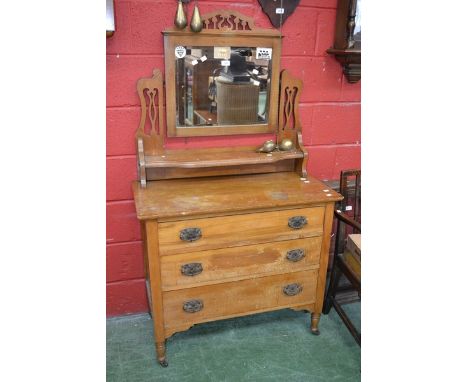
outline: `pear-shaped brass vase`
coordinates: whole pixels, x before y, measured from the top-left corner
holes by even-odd
[[[175,18],[174,23],[177,28],[181,29],[185,28],[187,24],[187,20],[183,7],[182,1],[180,0],[179,0],[176,14]]]
[[[201,31],[203,27],[203,23],[201,18],[197,4],[195,4],[190,25],[191,30],[194,32],[199,32]]]

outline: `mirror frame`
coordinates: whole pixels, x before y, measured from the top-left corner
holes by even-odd
[[[166,101],[166,111],[167,137],[208,136],[248,134],[276,133],[278,122],[279,83],[281,49],[281,35],[277,30],[256,28],[253,23],[253,19],[234,11],[222,11],[213,12],[202,17],[204,26],[203,30],[198,33],[191,32],[188,26],[182,30],[174,28],[164,31],[165,75]],[[176,115],[177,109],[176,104],[175,47],[180,45],[185,46],[212,46],[263,47],[272,48],[270,93],[268,117],[268,123],[238,125],[217,125],[206,127],[176,127]]]

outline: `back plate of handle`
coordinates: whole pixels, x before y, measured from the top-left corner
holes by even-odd
[[[305,253],[304,249],[295,249],[288,251],[286,255],[286,259],[292,262],[296,262],[304,258],[305,257]]]
[[[204,305],[202,300],[190,300],[183,303],[183,310],[188,313],[194,313],[199,311],[203,309]]]
[[[181,230],[179,236],[181,240],[191,242],[195,241],[201,238],[202,234],[201,229],[196,227],[192,227],[194,228],[186,228]]]
[[[304,227],[307,223],[307,218],[304,216],[294,216],[288,219],[288,226],[293,229],[299,229]]]
[[[297,283],[292,283],[294,284],[289,284],[283,287],[283,293],[287,295],[288,296],[293,296],[299,294],[302,290],[303,289],[301,285]]]
[[[194,276],[199,274],[203,271],[203,267],[201,263],[189,263],[181,266],[181,273],[186,276]]]

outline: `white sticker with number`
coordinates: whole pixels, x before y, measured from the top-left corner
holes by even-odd
[[[221,63],[222,66],[230,66],[230,60],[222,60]]]
[[[258,47],[256,49],[256,59],[261,59],[270,60],[272,56],[272,48],[268,48]]]
[[[354,208],[351,206],[346,206],[345,209],[346,211],[350,211]]]
[[[260,72],[256,69],[253,69],[252,72],[253,74],[258,75],[259,73]]]
[[[207,58],[205,54],[204,57],[203,55],[200,59],[202,63],[203,62],[207,60]]]
[[[284,14],[284,8],[276,8],[276,14]]]
[[[259,86],[260,84],[260,82],[256,80],[253,80],[253,84],[256,86]]]
[[[191,62],[193,66],[197,65],[198,64],[198,60],[194,60]]]
[[[186,55],[186,50],[184,46],[176,46],[175,49],[175,54],[176,58],[184,58]]]

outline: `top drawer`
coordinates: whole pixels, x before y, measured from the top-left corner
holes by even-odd
[[[321,235],[323,229],[324,207],[295,209],[219,217],[162,223],[159,224],[159,243],[161,255],[169,255],[187,252],[246,245],[268,242],[297,239]]]

